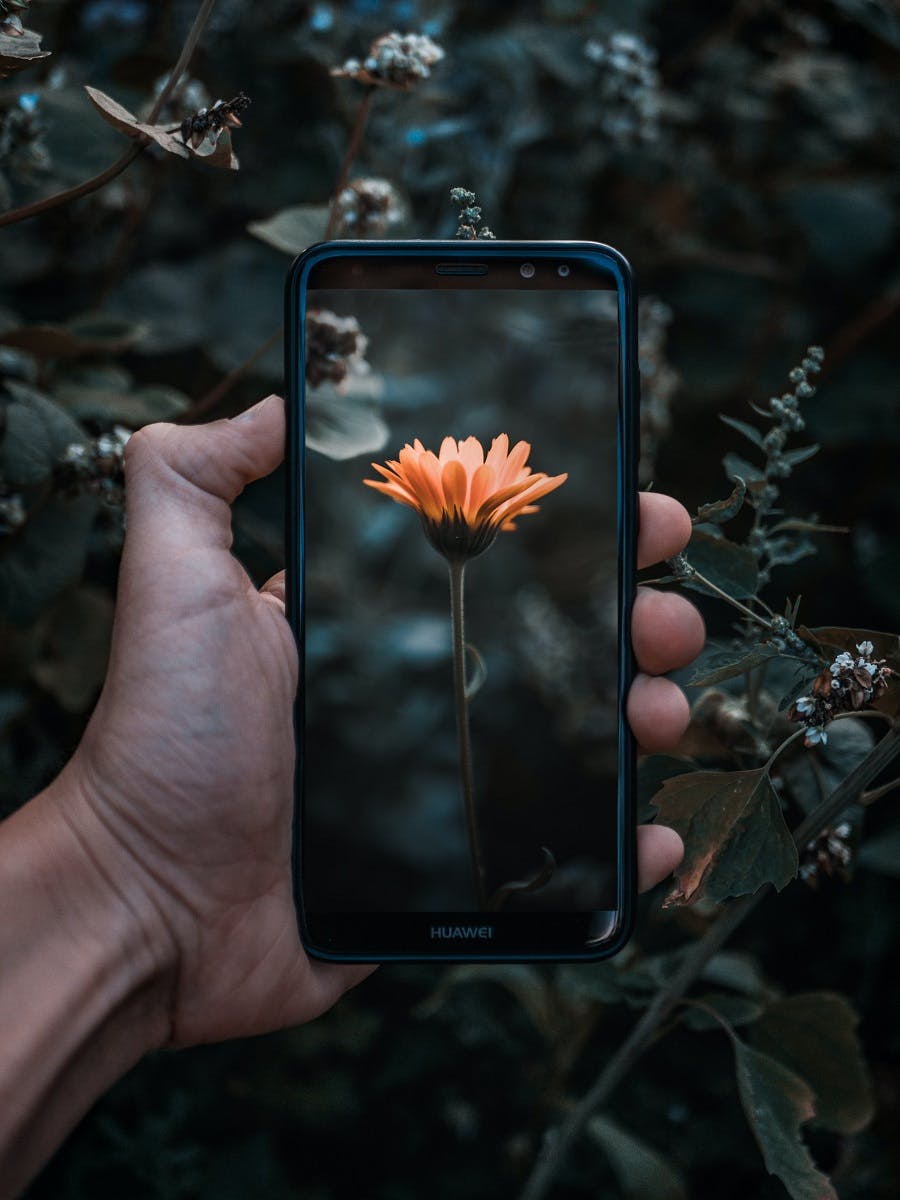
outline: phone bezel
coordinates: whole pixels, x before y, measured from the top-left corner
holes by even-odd
[[[637,352],[637,297],[631,266],[621,253],[606,244],[588,241],[452,240],[343,240],[313,244],[294,260],[288,272],[285,291],[286,466],[285,511],[286,612],[303,662],[304,628],[303,584],[304,554],[302,504],[304,484],[305,312],[310,271],[328,260],[396,258],[431,266],[440,261],[505,264],[557,258],[588,265],[612,280],[617,297],[619,370],[617,535],[619,554],[618,709],[617,908],[609,911],[613,929],[585,951],[571,944],[554,949],[512,937],[518,931],[555,938],[557,929],[592,914],[503,913],[486,915],[429,913],[329,914],[332,929],[354,931],[353,938],[366,937],[366,945],[323,945],[309,923],[326,915],[307,913],[303,901],[301,862],[303,789],[302,758],[304,739],[303,686],[299,686],[293,714],[297,749],[292,836],[292,879],[299,931],[305,950],[317,960],[350,962],[449,962],[598,961],[619,951],[632,933],[636,901],[636,749],[624,708],[635,669],[630,633],[636,578],[636,548],[638,528],[637,479],[639,388]],[[424,933],[426,924],[492,928],[490,936],[436,941]],[[400,930],[403,949],[389,948],[381,933],[388,924]],[[415,920],[421,921],[421,936],[411,936]],[[534,280],[519,278],[519,287],[534,287]],[[519,921],[519,930],[509,928],[510,918]]]

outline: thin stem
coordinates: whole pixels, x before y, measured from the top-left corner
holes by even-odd
[[[806,735],[806,728],[802,727],[786,738],[773,752],[763,768],[766,773],[768,773],[773,764],[780,755],[789,745],[800,737]]]
[[[861,794],[860,798],[860,803],[864,805],[869,805],[896,789],[900,786],[900,778],[896,778],[881,786],[867,791]]]
[[[543,1148],[519,1200],[543,1200],[591,1114],[607,1100],[632,1067],[656,1039],[659,1027],[695,980],[703,967],[762,900],[773,891],[770,885],[726,905],[717,920],[687,952],[680,966],[656,995],[648,1008],[609,1060],[593,1085],[556,1131],[545,1139]],[[900,754],[900,728],[894,725],[874,749],[796,829],[792,838],[799,847],[804,846],[832,824],[878,774]]]
[[[150,143],[150,139],[141,135],[109,167],[95,176],[73,187],[36,202],[0,213],[0,227],[24,221],[78,199],[100,189],[124,171]],[[216,0],[203,0],[175,66],[152,108],[146,123],[153,124],[164,106],[168,101],[188,64],[210,16]]]
[[[761,625],[768,630],[772,629],[771,622],[756,614],[749,608],[720,588],[700,573],[696,568],[692,568],[690,574],[686,579],[693,579],[703,584],[750,619]]]
[[[337,229],[339,217],[338,210],[338,200],[347,183],[351,166],[355,158],[376,90],[374,85],[369,85],[360,103],[352,132],[333,193],[331,207],[325,233],[325,241],[333,238]]]
[[[455,701],[459,751],[460,775],[463,794],[472,872],[478,910],[483,911],[486,905],[484,871],[478,833],[474,793],[468,707],[466,692],[466,654],[464,624],[464,578],[465,564],[463,560],[451,560],[449,564]]]

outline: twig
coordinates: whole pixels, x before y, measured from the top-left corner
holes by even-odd
[[[343,159],[332,197],[332,201],[325,233],[325,241],[333,238],[337,228],[339,218],[338,209],[339,198],[346,186],[351,166],[355,158],[376,90],[375,85],[369,85],[360,103],[348,146]]]
[[[71,202],[100,189],[124,171],[150,143],[150,139],[142,135],[107,168],[95,176],[71,188],[30,204],[0,214],[0,227],[24,221]],[[203,0],[177,62],[151,110],[146,123],[153,124],[172,94],[192,55],[217,0]]]
[[[553,1183],[568,1154],[592,1113],[604,1103],[655,1039],[658,1028],[695,980],[703,967],[764,897],[772,893],[771,885],[766,885],[755,893],[729,903],[703,937],[690,948],[680,966],[660,991],[591,1087],[558,1130],[548,1135],[534,1168],[521,1195],[521,1200],[542,1200]],[[900,752],[900,728],[893,726],[879,744],[796,829],[792,838],[799,847],[804,846],[833,824],[839,815]]]

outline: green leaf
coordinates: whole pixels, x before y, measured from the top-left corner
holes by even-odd
[[[79,577],[83,571],[89,536],[97,506],[96,497],[85,495],[76,497],[52,496],[29,517],[27,524],[16,536],[0,559],[0,613],[17,625],[26,625],[32,622],[49,602],[67,585]]]
[[[754,485],[761,485],[765,480],[764,469],[749,462],[735,453],[730,452],[723,457],[722,461],[727,477],[733,480],[741,477],[748,486],[750,492],[754,491]]]
[[[771,990],[761,973],[760,966],[756,958],[746,952],[730,950],[720,950],[701,969],[700,978],[706,982],[722,987],[728,987],[751,997],[768,997]]]
[[[708,686],[742,674],[779,655],[778,649],[768,644],[761,644],[748,649],[732,651],[725,655],[717,655],[698,670],[688,682],[688,686]]]
[[[815,1116],[814,1095],[807,1083],[775,1059],[750,1047],[732,1034],[739,1094],[748,1122],[762,1152],[767,1171],[781,1179],[792,1200],[839,1200],[828,1178],[817,1170],[810,1154],[800,1136],[800,1126]]]
[[[690,542],[685,552],[688,562],[707,579],[734,598],[745,599],[755,595],[758,588],[758,568],[756,559],[750,550],[721,536],[716,536],[702,530],[694,529]],[[683,585],[706,594],[715,594],[702,583],[689,578]]]
[[[595,1115],[587,1123],[587,1132],[603,1149],[626,1200],[686,1200],[687,1194],[685,1182],[681,1174],[669,1160],[634,1134],[605,1116]]]
[[[727,499],[702,505],[692,520],[694,525],[704,522],[710,522],[716,524],[721,524],[733,518],[741,510],[748,489],[742,477],[737,477],[733,491]]]
[[[295,257],[312,244],[324,239],[330,208],[326,205],[300,205],[284,209],[264,220],[250,223],[247,227],[251,234],[276,249]]]
[[[725,424],[739,432],[759,448],[763,449],[763,432],[756,427],[750,424],[721,413],[720,412],[719,417]]]
[[[819,451],[820,447],[817,443],[809,446],[803,447],[788,451],[783,451],[783,457],[792,466],[797,465],[811,458]]]
[[[839,1133],[852,1134],[861,1131],[871,1120],[874,1110],[872,1088],[857,1032],[858,1016],[846,998],[834,992],[823,991],[787,996],[771,1002],[751,1033],[754,1048],[774,1058],[809,1084],[815,1096],[816,1123]]]
[[[8,379],[4,385],[14,401],[5,408],[5,429],[0,439],[0,473],[9,485],[15,488],[39,483],[49,477],[56,462],[68,445],[84,442],[84,433],[68,413],[48,397],[27,385]]]
[[[779,801],[764,768],[754,770],[731,772],[701,771],[667,780],[652,801],[663,821],[677,830],[685,843],[685,856],[675,872],[676,883],[664,902],[666,906],[689,904],[704,896],[714,901],[752,893],[768,882],[780,890],[797,874],[797,850],[784,821]]]
[[[732,993],[709,993],[696,997],[700,1003],[713,1010],[731,1027],[745,1025],[755,1021],[763,1014],[765,1005],[759,1000],[745,995],[736,995]],[[682,1008],[681,1017],[686,1026],[695,1031],[706,1031],[721,1028],[720,1022],[714,1016],[700,1007],[689,1003]]]
[[[340,461],[365,454],[375,453],[386,444],[390,430],[365,394],[357,395],[350,391],[343,393],[329,385],[323,385],[308,394],[306,405],[306,446],[330,458]]]

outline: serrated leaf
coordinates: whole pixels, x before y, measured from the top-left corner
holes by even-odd
[[[300,205],[284,209],[264,220],[250,223],[247,227],[251,234],[276,249],[292,256],[298,255],[310,245],[324,238],[329,216],[329,207],[325,205]]]
[[[758,567],[756,559],[748,547],[737,544],[722,536],[717,536],[695,528],[685,553],[688,562],[707,579],[734,598],[745,599],[754,596],[758,588]],[[701,582],[693,579],[687,579],[682,585],[707,594],[716,594]]]
[[[703,896],[717,902],[733,896],[751,894],[768,882],[780,890],[797,875],[797,849],[784,821],[779,801],[764,768],[754,770],[731,772],[701,771],[667,780],[652,801],[662,821],[676,829],[685,843],[685,856],[675,872],[676,883],[664,902],[666,906],[691,904]]]
[[[732,1035],[739,1095],[747,1120],[761,1150],[767,1170],[781,1180],[793,1200],[839,1200],[828,1178],[817,1170],[811,1156],[800,1135],[800,1127],[815,1116],[814,1095],[807,1083],[775,1059],[752,1048]]]
[[[872,1088],[857,1032],[858,1016],[846,998],[834,992],[820,991],[787,996],[771,1002],[750,1034],[753,1047],[773,1058],[806,1081],[814,1092],[817,1124],[839,1133],[852,1134],[861,1131],[871,1120],[874,1110]]]
[[[790,465],[794,466],[806,461],[812,457],[819,451],[820,447],[817,443],[812,445],[783,452],[783,457]]]
[[[764,434],[758,428],[747,423],[724,414],[720,413],[719,417],[725,424],[739,432],[754,444],[761,449],[763,448],[763,440]]]
[[[736,477],[734,490],[727,499],[702,505],[698,510],[696,516],[692,518],[693,524],[697,525],[702,522],[711,522],[715,524],[721,524],[733,518],[740,510],[743,505],[747,490],[746,484],[743,478]]]
[[[732,993],[710,993],[696,997],[697,1001],[714,1011],[720,1018],[733,1027],[748,1024],[755,1021],[763,1014],[765,1006],[760,1000],[744,995],[736,995]],[[687,1027],[697,1032],[719,1029],[720,1023],[715,1016],[698,1006],[688,1004],[683,1007],[681,1018]]]
[[[651,801],[665,780],[697,769],[698,765],[693,759],[661,754],[653,754],[643,758],[638,762],[636,794],[639,822],[646,822],[652,818],[653,812]]]
[[[145,124],[123,106],[98,89],[86,86],[85,90],[94,106],[106,122],[131,138],[147,137],[168,152],[183,158],[191,157],[189,150],[180,138],[179,133],[169,126]]]
[[[750,649],[738,651],[719,665],[708,664],[699,668],[695,674],[688,682],[688,686],[708,686],[742,674],[777,656],[779,652],[777,648],[767,644],[761,644]]]
[[[669,1160],[641,1139],[606,1116],[595,1115],[587,1123],[587,1132],[603,1149],[626,1200],[686,1200],[687,1193],[685,1182],[681,1174]]]

